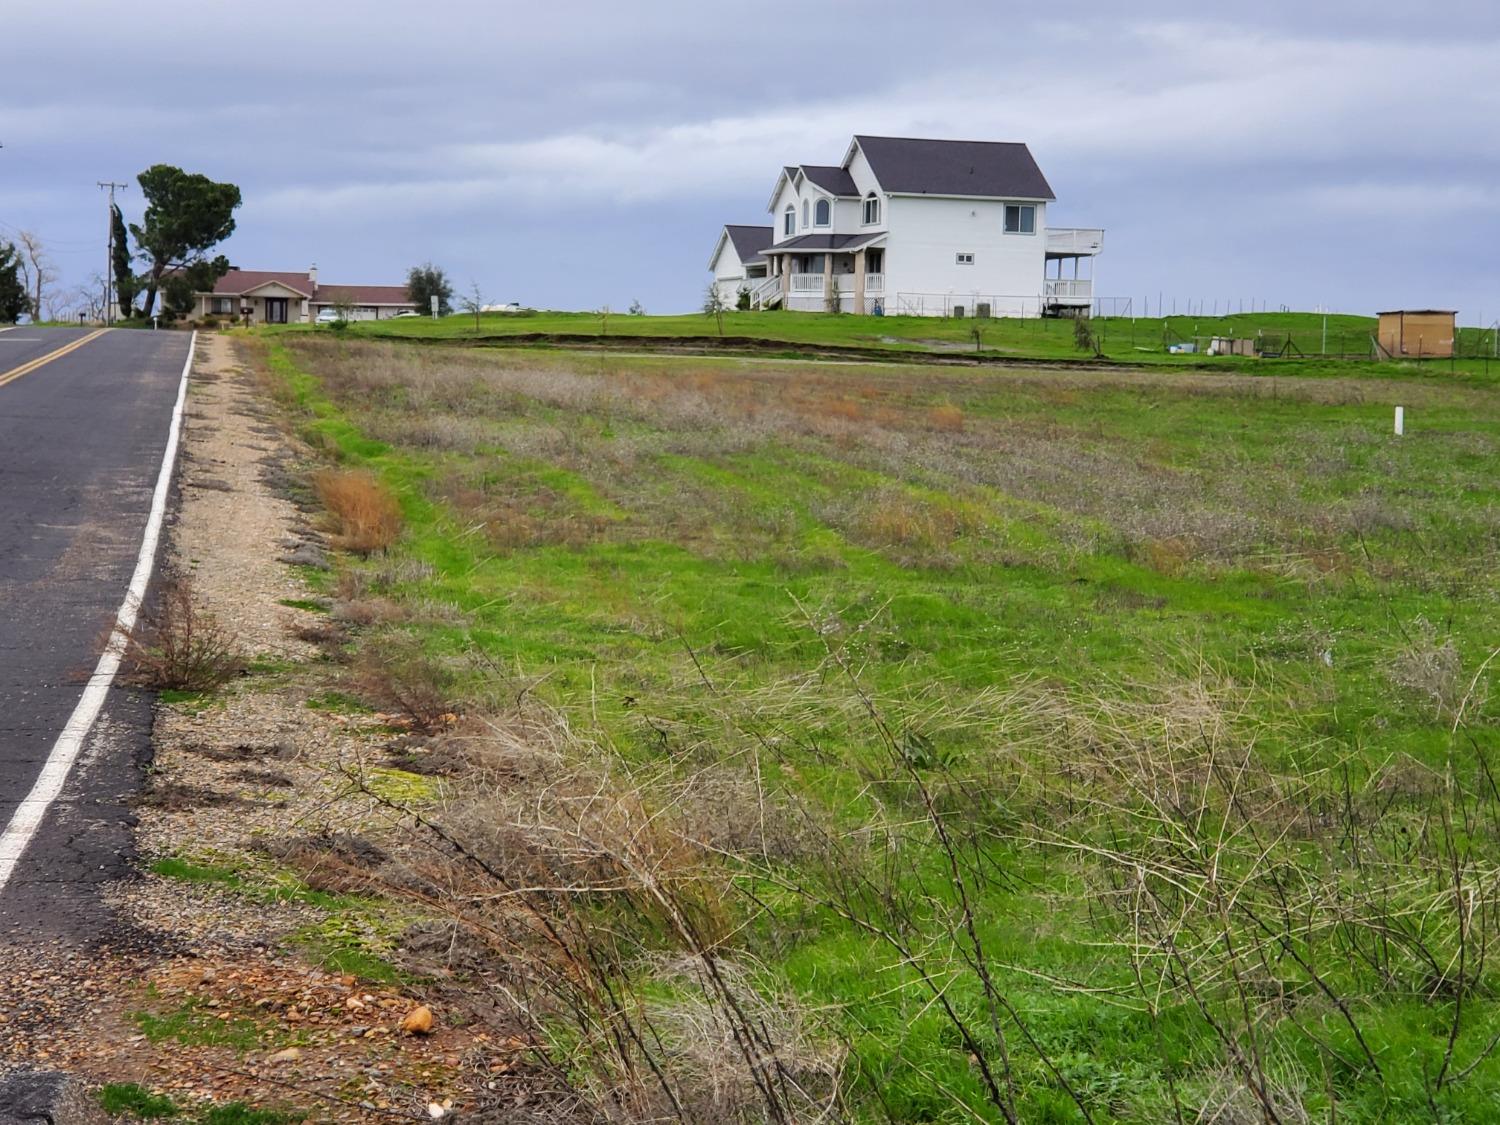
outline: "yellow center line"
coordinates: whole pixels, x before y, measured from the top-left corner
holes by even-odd
[[[94,331],[85,336],[44,355],[0,374],[0,387],[22,377],[52,361],[80,348],[109,330],[101,328]]]

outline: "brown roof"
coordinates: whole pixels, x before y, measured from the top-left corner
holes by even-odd
[[[405,286],[357,285],[325,285],[319,284],[313,299],[315,303],[329,304],[344,301],[359,305],[399,305],[416,307],[408,298]]]
[[[240,295],[267,283],[278,283],[305,296],[311,296],[313,288],[306,271],[265,271],[231,270],[217,281],[212,292],[216,295]]]
[[[262,271],[233,269],[217,280],[212,293],[221,296],[239,296],[270,283],[279,284],[300,294],[319,304],[332,304],[343,301],[358,305],[411,305],[404,286],[374,285],[313,285],[309,280],[306,271]]]

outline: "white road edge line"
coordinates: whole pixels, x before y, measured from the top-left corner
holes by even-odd
[[[114,630],[72,714],[54,744],[39,777],[0,836],[0,891],[4,890],[19,864],[20,859],[40,828],[51,805],[60,794],[107,697],[122,660],[126,636],[134,626],[154,569],[179,444],[187,389],[196,346],[196,331],[193,332],[182,372],[167,441],[137,562],[124,602],[117,613]]]

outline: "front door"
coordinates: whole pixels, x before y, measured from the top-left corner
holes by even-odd
[[[268,298],[264,300],[265,309],[264,322],[274,324],[286,324],[288,319],[288,308],[289,300],[285,298]]]

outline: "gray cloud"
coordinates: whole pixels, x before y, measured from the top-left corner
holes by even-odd
[[[47,237],[72,282],[102,265],[103,202],[93,184],[165,160],[242,184],[247,200],[228,252],[242,266],[295,267],[316,259],[330,280],[395,280],[412,261],[432,257],[495,295],[562,307],[622,306],[637,296],[656,312],[694,306],[718,223],[762,220],[766,194],[781,162],[837,160],[853,131],[1028,140],[1059,195],[1057,221],[1108,227],[1100,287],[1116,294],[1242,297],[1362,310],[1393,303],[1454,304],[1468,321],[1500,315],[1500,275],[1488,251],[1500,233],[1500,159],[1490,138],[1500,105],[1500,9],[1475,3],[1436,4],[1415,30],[1408,5],[1260,3],[1252,15],[1184,15],[1181,4],[1079,4],[1051,19],[1010,3],[958,10],[868,0],[779,9],[682,2],[513,4],[452,0],[315,4],[281,21],[240,5],[196,5],[143,27],[121,24],[118,5],[86,1],[7,14],[9,72],[0,110],[0,231],[29,226]]]

